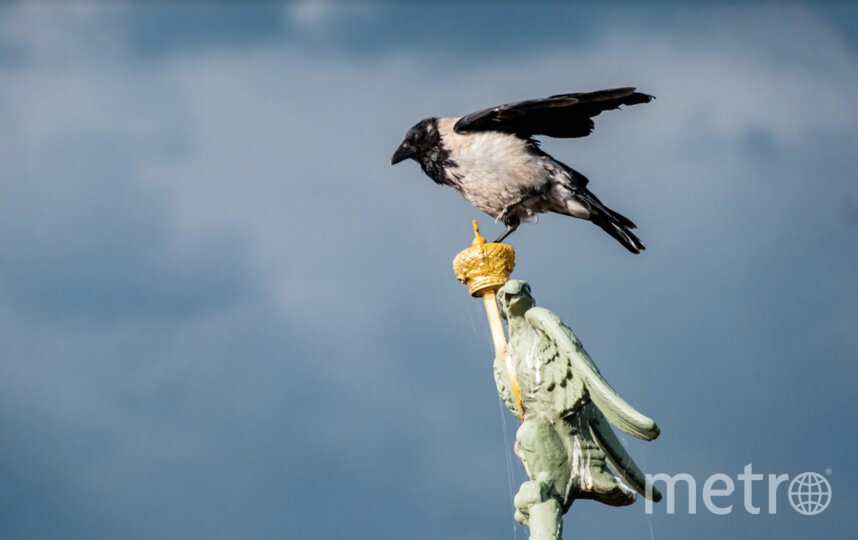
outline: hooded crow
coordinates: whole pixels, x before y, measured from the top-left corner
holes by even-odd
[[[533,137],[539,135],[561,138],[573,138],[588,136],[595,127],[592,118],[604,111],[651,101],[653,96],[637,92],[635,88],[619,88],[593,92],[565,94],[497,106],[458,118],[427,118],[412,127],[392,157],[392,165],[407,159],[417,160],[426,175],[438,184],[452,186],[473,205],[505,225],[505,230],[495,242],[503,241],[522,221],[548,211],[592,221],[633,253],[640,253],[646,246],[630,231],[636,227],[632,221],[607,207],[587,188],[588,178],[544,152]]]

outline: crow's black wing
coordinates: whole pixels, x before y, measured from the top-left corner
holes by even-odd
[[[562,138],[585,137],[595,128],[592,118],[606,110],[616,109],[623,105],[631,105],[650,102],[654,97],[637,91],[630,87],[582,93],[561,94],[542,99],[529,100],[502,105],[470,114],[461,118],[454,127],[455,131],[462,133],[485,131],[498,131],[516,134],[527,137],[538,135]]]

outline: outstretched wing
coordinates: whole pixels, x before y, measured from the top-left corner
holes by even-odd
[[[525,317],[532,326],[544,334],[556,347],[559,358],[566,359],[573,379],[580,379],[589,398],[610,422],[626,433],[645,440],[655,439],[660,432],[654,421],[637,411],[622,398],[603,378],[578,339],[571,330],[550,310],[539,307],[533,307],[526,312]]]
[[[556,95],[548,98],[530,100],[501,105],[464,116],[454,126],[455,131],[461,133],[480,131],[498,131],[516,134],[527,137],[538,135],[562,138],[584,137],[590,134],[594,127],[592,118],[607,110],[617,109],[622,105],[633,105],[651,101],[653,96],[637,92],[635,88],[629,87],[585,93],[576,93]]]

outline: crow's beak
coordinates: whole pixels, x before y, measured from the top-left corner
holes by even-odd
[[[400,146],[393,155],[391,161],[391,166],[401,162],[406,159],[412,157],[415,153],[412,147]]]

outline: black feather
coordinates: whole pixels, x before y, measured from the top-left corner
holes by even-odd
[[[637,227],[630,219],[606,206],[591,192],[587,189],[582,187],[576,194],[576,199],[587,207],[590,212],[590,220],[622,244],[630,252],[637,254],[646,249],[645,244],[631,231]]]
[[[651,101],[653,96],[637,92],[635,88],[628,87],[585,93],[561,94],[542,99],[529,100],[502,105],[463,116],[454,127],[457,132],[464,133],[479,131],[497,131],[516,134],[525,137],[540,135],[562,138],[584,137],[590,134],[594,128],[593,117],[599,115],[602,111],[616,109],[623,105],[634,105]]]

